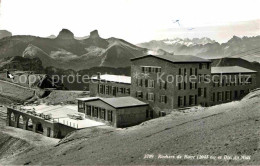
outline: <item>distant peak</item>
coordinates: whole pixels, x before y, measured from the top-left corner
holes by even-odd
[[[74,39],[74,35],[70,30],[66,29],[62,29],[59,33],[59,36],[58,34],[57,38],[66,39]]]
[[[100,37],[98,31],[99,30],[95,30],[91,32],[90,33],[90,38],[99,38]]]

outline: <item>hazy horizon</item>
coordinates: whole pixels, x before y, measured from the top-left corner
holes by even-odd
[[[260,15],[258,11],[258,6],[260,6],[260,1],[256,0],[246,1],[238,1],[232,0],[228,1],[220,0],[208,1],[204,0],[192,1],[186,0],[182,1],[166,0],[108,0],[79,0],[75,1],[69,0],[6,0],[0,0],[0,29],[8,30],[14,35],[31,35],[43,37],[47,37],[51,35],[57,36],[60,30],[64,28],[73,32],[76,37],[80,37],[87,36],[93,30],[97,29],[101,37],[105,38],[114,37],[121,38],[135,44],[152,40],[158,40],[176,38],[198,38],[207,37],[221,43],[228,41],[233,36],[241,37],[246,36],[250,37],[260,35]],[[179,24],[174,21],[179,19]]]

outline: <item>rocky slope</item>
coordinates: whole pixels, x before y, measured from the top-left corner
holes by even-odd
[[[57,37],[47,38],[43,38],[32,36],[14,36],[6,38],[0,40],[0,58],[3,58],[17,56],[22,56],[28,58],[38,58],[42,61],[43,67],[53,66],[57,68],[78,70],[87,69],[93,67],[101,66],[112,67],[123,67],[130,66],[130,62],[129,59],[135,57],[143,55],[147,53],[147,49],[141,48],[131,44],[123,40],[115,38],[104,39],[100,37],[97,30],[92,31],[89,36],[80,40],[75,39],[74,34],[70,31],[66,29],[62,29]]]
[[[159,41],[154,40],[149,42],[143,43],[138,44],[138,46],[153,50],[162,49],[169,52],[173,52],[176,54],[184,55],[188,54],[197,56],[209,59],[217,58],[230,57],[240,57],[249,61],[255,61],[260,62],[260,36],[250,37],[245,37],[241,38],[234,36],[227,42],[221,44],[212,40],[207,38],[196,39],[175,39],[157,40]]]

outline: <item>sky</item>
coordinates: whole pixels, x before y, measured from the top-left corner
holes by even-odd
[[[5,29],[9,31],[14,35],[34,35],[44,37],[52,35],[57,35],[62,28],[70,29],[76,37],[87,36],[93,30],[97,29],[101,37],[105,38],[114,37],[121,38],[135,44],[152,40],[156,40],[179,37],[182,38],[209,37],[219,42],[225,42],[233,36],[253,36],[260,35],[260,11],[259,13],[260,0],[0,0],[0,29]],[[180,25],[173,21],[179,20]]]

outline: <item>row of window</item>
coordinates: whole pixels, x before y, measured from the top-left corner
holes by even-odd
[[[104,108],[97,107],[89,105],[86,105],[85,110],[84,110],[86,115],[97,118],[111,122],[113,121],[113,111],[104,109]]]
[[[178,90],[186,90],[187,87],[187,83],[185,82],[181,83],[178,83]],[[190,82],[189,85],[189,89],[197,89],[197,83],[194,82]]]
[[[153,88],[155,87],[155,82],[156,81],[152,80],[145,79],[144,82],[144,87]],[[142,87],[143,85],[143,79],[138,78],[137,81],[137,86]]]
[[[100,84],[98,84],[98,93],[103,94],[116,96],[119,93],[125,94],[129,94],[130,96],[130,88],[117,87],[113,86],[106,85]]]
[[[210,67],[210,63],[200,63],[199,65],[199,69],[209,69]]]
[[[206,98],[207,96],[207,88],[198,88],[198,95],[199,97],[203,97]]]
[[[153,88],[155,87],[155,81],[154,80],[150,80],[146,79],[145,80],[138,78],[137,81],[137,86],[139,87],[143,87],[144,84],[144,87]],[[165,81],[166,82],[161,82],[160,80],[159,84],[159,88],[162,89],[167,89],[167,82]]]
[[[187,74],[187,69],[185,68],[179,68],[179,70],[178,74],[181,75],[186,76]],[[197,75],[198,73],[197,68],[190,68],[189,71],[190,75]]]
[[[197,95],[191,95],[187,96],[178,96],[178,107],[189,106],[197,105]]]
[[[160,73],[161,71],[161,67],[155,66],[141,66],[141,69],[143,73],[149,73],[147,72],[152,73]]]
[[[136,93],[136,97],[141,99],[145,99],[149,101],[153,101],[153,103],[156,99],[156,94],[152,93],[147,93],[145,94],[141,91],[137,91]],[[167,103],[167,96],[165,95],[159,95],[159,102],[162,103]]]
[[[245,90],[241,90],[239,91],[235,90],[234,93],[231,91],[227,91],[217,92],[212,94],[212,101],[214,102],[225,101],[229,101],[233,99],[234,97],[234,99],[238,99],[240,95],[241,96],[245,95],[245,92],[246,94]],[[250,91],[248,88],[248,92]]]
[[[252,84],[252,78],[247,79],[245,78],[243,79],[235,79],[227,80],[223,79],[222,81],[218,80],[215,80],[213,84],[213,87],[217,87],[230,86],[244,85],[248,85]]]

